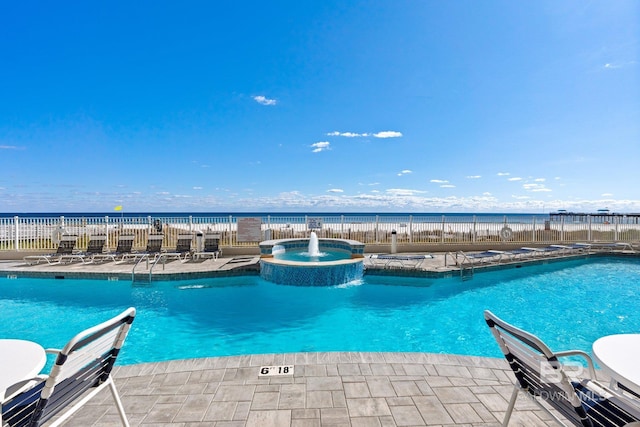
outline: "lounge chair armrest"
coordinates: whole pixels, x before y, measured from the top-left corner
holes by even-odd
[[[49,377],[46,375],[39,375],[29,379],[23,380],[8,387],[5,391],[5,395],[3,396],[0,395],[1,400],[5,402],[10,400],[17,395],[26,391],[32,388],[36,385],[47,379]]]
[[[587,363],[590,375],[593,380],[597,380],[594,364],[589,354],[583,351],[579,350],[569,350],[565,351],[557,352],[554,353],[556,357],[581,356]]]
[[[45,353],[50,354],[58,354],[62,351],[61,349],[47,348],[46,350],[45,348]]]

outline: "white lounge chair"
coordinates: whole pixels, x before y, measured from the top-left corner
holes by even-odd
[[[505,252],[496,250],[486,250],[488,251],[465,253],[467,252],[459,251],[456,255],[456,263],[460,265],[469,264],[474,265],[484,263],[496,262],[500,262]],[[462,257],[462,261],[458,261],[458,257]]]
[[[74,251],[78,236],[74,235],[62,235],[56,252],[51,254],[31,255],[23,257],[23,260],[30,265],[39,264],[41,261],[46,262],[51,265],[60,264],[64,256],[69,257],[65,259],[72,260],[75,256],[73,252]]]
[[[204,236],[203,250],[193,254],[193,259],[196,260],[211,258],[217,260],[222,251],[219,246],[220,238],[220,234],[215,233],[206,233]]]
[[[132,252],[133,244],[136,235],[130,234],[121,234],[118,238],[118,242],[115,251],[111,252],[95,254],[92,258],[92,262],[96,263],[101,262],[108,260],[116,262],[123,259],[124,257]]]
[[[114,399],[123,425],[130,426],[114,382],[110,374],[136,314],[135,308],[129,308],[114,318],[81,332],[69,341],[62,350],[47,349],[47,353],[56,354],[56,360],[49,374],[24,381],[11,387],[2,404],[2,425],[12,427],[39,426],[58,415],[48,426],[53,427],[61,425],[86,403],[105,388],[109,388]]]
[[[60,260],[63,264],[68,258],[71,261],[75,260],[79,260],[86,264],[94,262],[94,257],[103,254],[106,241],[106,235],[92,235],[88,243],[86,250],[80,253],[74,254],[70,256],[68,255],[62,255]]]
[[[503,321],[489,311],[484,311],[484,317],[486,322],[515,375],[516,380],[512,395],[503,422],[503,427],[508,424],[519,393],[522,392],[558,422],[562,425],[567,425],[543,403],[548,404],[574,425],[592,427],[620,427],[632,422],[640,421],[640,405],[597,382],[593,362],[587,353],[577,350],[554,352],[536,336]],[[561,363],[559,359],[568,356],[579,356],[587,363],[588,376],[583,375],[584,367],[573,364],[573,371],[568,364]]]
[[[145,251],[141,252],[137,252],[131,251],[130,253],[124,254],[119,262],[129,262],[127,261],[138,262],[144,260],[155,261],[160,254],[161,253],[164,236],[163,234],[149,234],[147,241],[147,245]]]
[[[159,262],[170,259],[176,259],[182,262],[187,261],[192,255],[192,250],[191,246],[193,238],[193,234],[187,233],[189,234],[179,234],[178,237],[175,250],[170,252],[164,252],[160,253],[159,257]]]
[[[424,255],[414,255],[392,254],[374,254],[367,257],[372,267],[393,268],[393,267],[402,268],[419,268],[424,261],[425,260],[434,258],[433,255],[428,254]]]

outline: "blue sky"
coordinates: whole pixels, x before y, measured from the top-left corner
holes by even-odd
[[[592,211],[606,207],[617,212],[640,212],[640,3],[634,0],[598,1],[332,1],[152,1],[12,2],[4,4],[0,16],[0,212],[108,212],[120,204],[125,212],[309,211],[314,212],[544,212],[557,210]]]

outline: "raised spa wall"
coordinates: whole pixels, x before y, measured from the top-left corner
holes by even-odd
[[[363,258],[364,254],[365,244],[358,241],[343,239],[326,239],[318,238],[319,251],[343,251],[351,254],[351,258]],[[308,248],[309,242],[309,238],[301,238],[297,239],[286,239],[270,240],[264,241],[259,244],[261,258],[273,258],[272,250],[275,245],[283,247],[286,251],[293,250],[303,250]]]

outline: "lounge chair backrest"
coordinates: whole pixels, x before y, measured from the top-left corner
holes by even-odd
[[[57,357],[48,377],[32,388],[16,396],[3,404],[3,422],[11,426],[39,426],[74,403],[90,389],[97,387],[109,380],[111,371],[136,314],[135,308],[130,308],[113,318],[78,334],[61,350],[57,353]]]
[[[91,254],[99,254],[103,252],[106,241],[106,235],[93,235],[90,239],[87,245],[86,253]]]
[[[591,378],[595,380],[595,373],[588,354],[578,351],[552,352],[549,347],[536,336],[503,321],[489,311],[484,311],[484,318],[514,373],[520,389],[536,399],[542,399],[554,408],[575,425],[588,427],[601,426],[622,426],[636,418],[638,414],[630,414],[609,400],[609,394],[601,396],[587,388],[590,383],[589,379],[580,380],[569,376],[565,368],[558,358],[573,355],[586,357]]]
[[[181,253],[190,252],[191,250],[191,246],[193,237],[192,234],[179,234],[176,246],[176,252]]]
[[[217,252],[219,249],[220,234],[205,234],[204,247],[204,252]]]
[[[78,236],[74,235],[63,235],[61,238],[56,254],[66,255],[68,254],[72,254],[76,244]]]
[[[119,254],[128,253],[132,251],[134,239],[135,239],[135,235],[120,235],[118,239],[117,247],[115,252]]]
[[[159,253],[161,251],[164,234],[153,234],[153,235],[149,235],[148,238],[146,252],[151,254],[155,253]]]
[[[566,410],[573,412],[582,408],[579,400],[576,395],[557,358],[549,348],[538,338],[501,320],[489,311],[485,311],[485,319],[493,335],[496,340],[522,388],[532,395],[537,395],[556,392],[558,396],[563,395],[569,397],[570,401],[566,402],[569,406]],[[550,374],[557,372],[557,378],[551,384],[542,377],[542,370]]]

